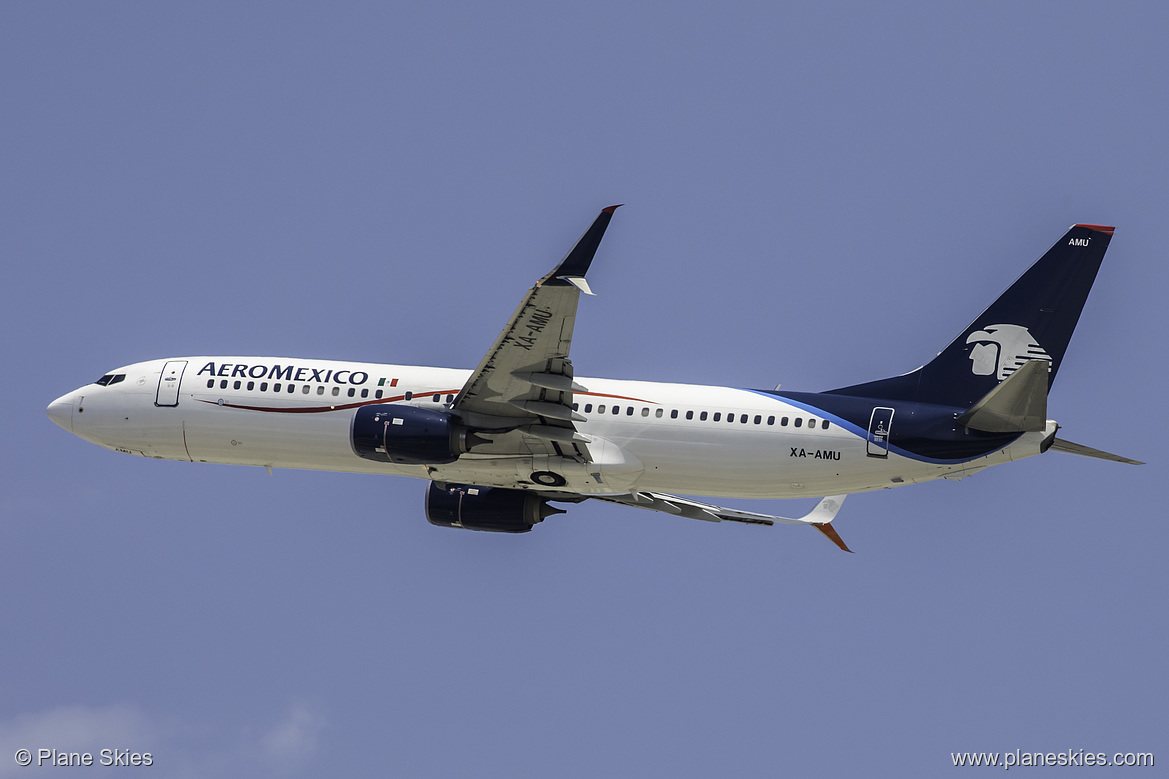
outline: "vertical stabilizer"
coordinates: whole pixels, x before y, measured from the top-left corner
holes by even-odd
[[[928,364],[906,375],[833,390],[834,394],[923,402],[969,408],[1030,361],[1039,360],[1048,363],[1047,387],[1053,382],[1115,228],[1103,226],[1075,225],[1049,250]]]

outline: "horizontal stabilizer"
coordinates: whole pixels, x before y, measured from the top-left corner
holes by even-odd
[[[1050,448],[1052,450],[1083,456],[1128,464],[1140,465],[1145,463],[1120,456],[1057,438],[1055,438]]]
[[[980,399],[965,413],[958,418],[959,422],[968,428],[993,433],[1040,431],[1046,428],[1049,361],[1038,359],[1028,361]]]

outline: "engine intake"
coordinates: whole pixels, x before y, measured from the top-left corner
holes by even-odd
[[[356,455],[369,460],[399,464],[441,464],[453,462],[475,442],[474,436],[455,418],[444,412],[398,404],[382,404],[358,408],[354,416],[351,429],[351,443]]]
[[[549,505],[547,501],[534,494],[520,490],[462,485],[440,485],[431,481],[425,500],[425,513],[430,524],[447,527],[458,527],[471,530],[512,533],[527,532],[548,516],[567,512]]]

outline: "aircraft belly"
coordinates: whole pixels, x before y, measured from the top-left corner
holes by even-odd
[[[625,446],[645,464],[645,472],[637,482],[637,489],[715,497],[764,498],[788,498],[873,490],[933,479],[943,475],[943,468],[893,454],[886,458],[867,457],[864,440],[852,435],[764,435],[742,436],[732,444],[717,438],[702,441],[641,437],[625,442]]]

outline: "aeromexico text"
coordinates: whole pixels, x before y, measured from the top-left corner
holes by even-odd
[[[240,378],[263,379],[305,382],[330,383],[361,385],[369,381],[369,374],[364,371],[339,370],[307,367],[303,366],[274,364],[270,365],[256,365],[221,363],[217,366],[215,362],[209,362],[199,370],[197,375],[205,375],[227,378]]]

